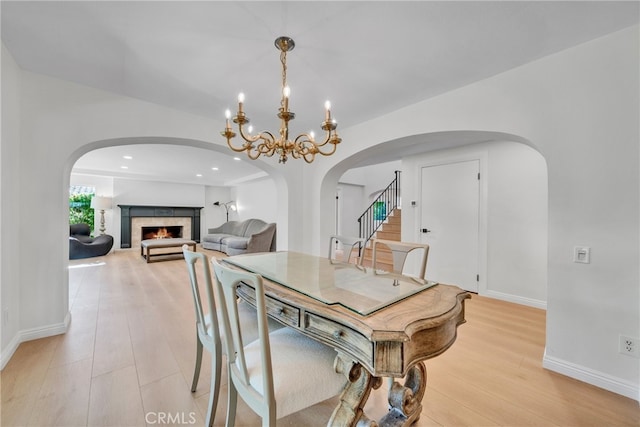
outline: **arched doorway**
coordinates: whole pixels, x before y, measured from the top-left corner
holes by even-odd
[[[274,201],[272,208],[275,221],[286,224],[288,195],[287,183],[281,172],[262,161],[243,162],[234,160],[232,152],[226,147],[199,140],[163,137],[133,137],[96,141],[85,145],[78,149],[69,157],[63,177],[64,195],[68,195],[69,185],[75,180],[72,175],[83,174],[82,183],[94,186],[97,194],[113,197],[113,209],[106,213],[107,233],[114,235],[115,244],[113,249],[120,250],[120,217],[118,203],[130,202],[134,196],[137,204],[154,206],[170,204],[176,206],[202,206],[201,232],[205,232],[207,228],[219,225],[225,219],[218,208],[212,203],[219,200],[225,201],[239,198],[251,198],[251,194],[257,192],[262,196],[271,196]],[[171,178],[167,175],[140,177],[117,172],[110,173],[73,169],[76,162],[87,153],[95,153],[117,147],[130,148],[136,147],[137,159],[146,157],[141,147],[156,149],[160,146],[167,148],[164,154],[148,156],[146,170],[153,169],[148,163],[160,158],[168,161],[168,165],[162,164],[160,168],[183,166],[193,178],[191,182],[171,182]],[[230,177],[223,182],[209,183],[205,175],[202,179],[196,178],[197,170],[189,161],[201,157],[210,157],[211,153],[217,161],[204,162],[210,174],[224,173],[225,167],[231,168],[235,174],[244,163],[244,175]],[[257,207],[239,200],[238,205],[245,210],[240,214],[251,216],[251,209],[263,211],[267,208],[262,204]],[[285,227],[278,227],[278,239],[286,243],[288,231]],[[68,198],[62,201],[68,217]],[[219,165],[220,171],[210,171],[213,165]],[[121,164],[127,164],[127,159],[120,159]],[[68,274],[66,282],[68,287]]]
[[[547,260],[547,171],[545,159],[523,139],[517,136],[485,132],[468,132],[464,131],[412,136],[410,141],[390,141],[384,144],[389,147],[373,147],[377,151],[394,151],[378,157],[379,162],[400,159],[402,166],[402,208],[402,240],[420,242],[422,237],[420,233],[422,209],[427,203],[422,199],[421,174],[424,167],[477,159],[481,174],[479,201],[478,254],[478,292],[484,295],[541,308],[546,308]],[[375,175],[376,163],[360,166],[364,171],[356,175],[365,177]],[[366,158],[368,149],[343,161],[347,164],[359,158]],[[337,186],[344,173],[355,169],[349,166],[336,180]]]

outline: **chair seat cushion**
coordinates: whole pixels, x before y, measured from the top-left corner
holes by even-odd
[[[340,394],[347,383],[346,377],[342,374],[336,373],[334,369],[334,361],[337,354],[334,349],[319,342],[305,336],[291,328],[285,327],[269,334],[274,384],[275,399],[277,403],[276,418],[280,418]],[[258,390],[263,390],[263,381],[261,368],[260,345],[259,341],[255,341],[245,346],[245,352],[251,384]]]
[[[83,243],[92,243],[94,240],[94,238],[90,236],[86,235],[77,234],[75,235],[69,236]]]
[[[224,242],[227,248],[236,249],[246,249],[247,247],[248,242],[249,238],[247,237],[230,237],[224,240]]]
[[[234,236],[230,234],[219,233],[215,233],[213,234],[208,234],[204,236],[203,236],[202,240],[205,242],[218,243],[222,243],[225,239],[234,237]]]

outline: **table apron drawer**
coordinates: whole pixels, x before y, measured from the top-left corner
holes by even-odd
[[[304,326],[305,332],[319,337],[325,342],[332,344],[338,349],[348,350],[353,355],[369,367],[373,367],[373,343],[359,333],[348,327],[311,313],[306,312],[304,316]]]
[[[285,324],[296,328],[300,328],[300,310],[281,301],[266,295],[265,298],[265,303],[267,311],[267,315],[280,321]],[[255,307],[255,290],[244,283],[240,283],[237,289],[237,295]]]

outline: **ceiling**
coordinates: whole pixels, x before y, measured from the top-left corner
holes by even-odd
[[[292,90],[290,107],[297,115],[290,128],[294,135],[314,128],[318,135],[325,100],[330,99],[339,130],[502,72],[639,22],[639,2],[473,1],[383,1],[300,2],[146,1],[43,1],[1,1],[1,27],[2,41],[23,69],[159,104],[209,118],[222,130],[224,109],[235,110],[238,92],[246,94],[245,109],[255,128],[276,131],[281,75],[279,53],[272,43],[277,36],[286,35],[295,39],[296,48],[288,54],[288,82]],[[101,149],[80,158],[73,171],[224,186],[260,172],[243,153],[241,162],[232,160],[233,152],[227,155],[200,148],[160,145],[148,146],[138,145]],[[212,140],[223,141],[221,136],[212,135]],[[133,160],[125,161],[123,155],[131,155]]]

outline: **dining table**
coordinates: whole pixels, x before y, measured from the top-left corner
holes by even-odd
[[[445,284],[401,274],[396,274],[318,256],[292,251],[273,252],[237,255],[223,259],[226,264],[263,276],[267,315],[305,335],[335,348],[337,354],[334,364],[335,371],[346,376],[348,380],[337,405],[327,423],[328,426],[409,426],[420,417],[427,378],[425,360],[440,355],[455,343],[458,326],[465,322],[465,302],[472,294],[454,285]],[[389,378],[388,411],[381,420],[372,420],[365,415],[364,406],[372,390],[380,387],[384,378]],[[255,290],[242,282],[237,289],[238,297],[255,305]]]

